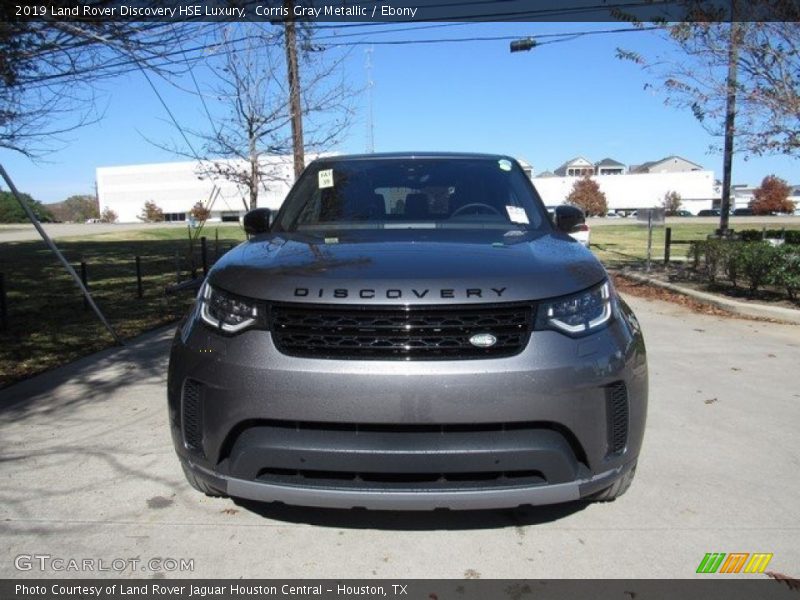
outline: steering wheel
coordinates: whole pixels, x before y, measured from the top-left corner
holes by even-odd
[[[473,208],[487,209],[490,212],[502,217],[503,215],[494,207],[488,204],[476,202],[477,203],[470,203],[462,206],[455,210],[450,216],[450,218],[458,216],[459,214],[468,209]]]

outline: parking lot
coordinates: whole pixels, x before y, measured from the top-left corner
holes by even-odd
[[[349,578],[354,577],[452,578],[691,577],[706,552],[773,552],[769,569],[798,578],[800,559],[800,436],[796,435],[800,416],[800,327],[704,315],[665,302],[628,298],[642,324],[648,347],[651,380],[649,418],[636,481],[627,495],[612,504],[577,504],[475,513],[380,513],[361,511],[323,511],[207,498],[188,488],[173,452],[167,424],[165,392],[166,363],[171,330],[148,334],[126,348],[106,351],[0,391],[0,577],[108,576]],[[19,555],[101,560],[138,559],[136,571],[60,572],[16,560]],[[194,561],[190,572],[146,566],[152,558]]]

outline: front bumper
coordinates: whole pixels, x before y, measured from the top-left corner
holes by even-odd
[[[641,446],[647,406],[647,371],[644,345],[637,323],[624,305],[622,315],[601,331],[577,340],[552,331],[534,331],[526,348],[517,356],[485,360],[435,361],[366,361],[306,359],[282,355],[275,349],[268,331],[248,331],[233,337],[223,337],[196,323],[178,331],[172,350],[168,388],[171,427],[176,451],[189,470],[213,488],[235,497],[318,507],[392,509],[480,509],[556,503],[577,500],[610,486],[634,465]],[[610,448],[618,424],[609,413],[609,389],[625,389],[625,434],[622,446]],[[193,412],[187,415],[185,401],[188,381],[196,397]],[[370,428],[412,433],[369,438]],[[506,479],[507,472],[518,473],[526,460],[531,471],[518,479]],[[293,431],[283,444],[275,431]],[[404,478],[410,472],[423,474],[419,481]],[[494,470],[500,478],[490,481],[482,476]],[[433,484],[427,476],[436,473],[446,475]],[[468,472],[479,472],[480,478],[461,477]],[[447,477],[450,470],[463,479]],[[369,475],[386,474],[385,481]],[[441,426],[441,435],[430,434]]]
[[[250,481],[224,476],[191,463],[186,465],[196,477],[203,479],[209,486],[229,496],[257,501],[323,508],[345,509],[360,508],[372,510],[433,510],[438,509],[473,510],[513,508],[526,505],[536,506],[576,501],[587,497],[608,487],[634,467],[635,461],[588,478],[565,483],[531,487],[438,491],[427,490],[385,491],[370,489],[354,490],[330,488],[310,488]]]

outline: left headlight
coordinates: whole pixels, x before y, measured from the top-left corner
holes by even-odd
[[[614,292],[609,281],[605,281],[599,285],[579,293],[565,297],[544,301],[538,306],[536,329],[554,329],[575,336],[587,334],[602,327],[610,321],[614,313]]]
[[[207,324],[214,328],[220,329],[227,333],[235,333],[253,326],[263,327],[266,323],[266,313],[265,306],[251,299],[240,297],[221,290],[205,283],[200,292],[198,299],[200,303],[200,317]]]

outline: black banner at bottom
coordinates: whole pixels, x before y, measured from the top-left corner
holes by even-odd
[[[703,580],[414,580],[409,579],[359,580],[265,580],[109,579],[50,579],[0,580],[0,600],[270,600],[278,598],[283,600],[384,599],[431,600],[563,600],[716,600],[800,600],[800,586],[796,580],[746,579],[710,578]]]

